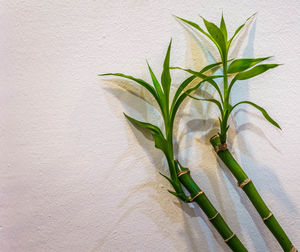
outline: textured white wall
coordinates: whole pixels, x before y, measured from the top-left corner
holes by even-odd
[[[265,107],[284,129],[279,131],[265,121],[259,113],[246,106],[235,113],[229,139],[235,156],[255,183],[259,191],[296,246],[300,247],[299,141],[300,137],[299,93],[300,19],[300,2],[296,0],[180,1],[97,0],[89,1],[1,1],[0,16],[1,46],[0,89],[0,163],[1,169],[0,250],[17,252],[80,251],[230,251],[197,206],[183,204],[167,192],[169,185],[157,172],[168,172],[162,153],[155,149],[153,143],[123,118],[123,111],[141,119],[156,122],[159,117],[152,107],[122,87],[133,89],[131,81],[96,77],[99,72],[124,72],[150,81],[145,62],[147,58],[156,73],[160,73],[163,59],[170,36],[173,40],[171,65],[187,66],[198,69],[208,62],[198,58],[205,56],[199,43],[187,29],[174,19],[173,14],[199,21],[198,13],[217,23],[222,12],[231,32],[249,16],[258,10],[257,19],[249,25],[241,37],[245,43],[237,43],[234,55],[246,57],[275,56],[273,61],[285,64],[251,81],[238,84],[234,90],[234,101],[247,98]],[[191,169],[194,177],[250,251],[281,251],[279,246],[241,190],[236,187],[235,181],[223,165],[218,163],[207,140],[214,133],[209,131],[214,123],[215,108],[191,101],[180,113],[182,117],[176,133],[180,149],[179,159]],[[173,84],[177,86],[186,75],[177,71],[173,73]],[[135,89],[142,95],[148,95],[143,90]]]

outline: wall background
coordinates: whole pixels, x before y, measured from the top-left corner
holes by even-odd
[[[236,85],[234,102],[243,98],[249,99],[265,107],[283,128],[281,132],[265,121],[257,111],[246,106],[236,112],[232,124],[229,141],[234,153],[296,246],[300,248],[300,209],[299,100],[300,12],[300,1],[267,1],[263,0],[245,1],[139,1],[135,0],[121,1],[3,1],[0,5],[0,65],[0,124],[0,164],[1,170],[0,251],[198,251],[229,251],[201,211],[192,205],[182,204],[167,192],[169,185],[157,172],[168,172],[163,156],[145,136],[123,118],[123,110],[138,118],[157,123],[159,116],[152,107],[136,96],[126,91],[125,87],[147,97],[147,93],[126,81],[113,78],[98,78],[97,73],[124,72],[150,81],[145,62],[147,58],[156,74],[160,74],[163,60],[170,37],[174,39],[170,64],[199,69],[213,59],[199,60],[205,55],[199,43],[184,26],[174,19],[172,13],[201,23],[198,14],[218,23],[222,12],[231,32],[255,11],[258,16],[240,37],[245,43],[237,43],[233,55],[241,57],[256,57],[274,55],[273,61],[285,64],[257,78]],[[209,131],[214,124],[215,112],[214,107],[190,101],[180,113],[182,117],[176,130],[177,140],[180,147],[179,159],[192,170],[192,174],[250,251],[282,251],[243,193],[235,185],[235,181],[223,165],[217,162],[207,139],[216,131]],[[173,84],[177,85],[187,76],[177,70],[173,75]],[[206,48],[213,49],[208,43],[202,42]]]

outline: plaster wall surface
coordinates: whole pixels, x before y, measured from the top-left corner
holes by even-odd
[[[123,111],[139,119],[162,125],[156,107],[150,106],[148,93],[129,81],[112,78],[100,78],[96,74],[110,72],[123,72],[151,82],[145,60],[149,61],[155,73],[159,76],[169,40],[173,38],[171,65],[189,67],[196,70],[218,59],[215,48],[200,35],[175,20],[172,14],[202,23],[199,14],[214,22],[219,22],[222,11],[230,34],[252,14],[258,12],[256,18],[247,25],[235,43],[232,57],[259,57],[275,55],[270,61],[284,64],[256,78],[236,84],[231,103],[247,99],[262,105],[282,127],[280,131],[267,122],[259,112],[248,106],[241,106],[230,119],[229,144],[234,155],[254,182],[262,196],[296,246],[300,249],[300,208],[299,171],[300,109],[299,103],[300,85],[299,63],[300,49],[300,2],[295,0],[183,1],[107,0],[38,1],[34,0],[16,1],[9,0],[0,2],[0,195],[0,252],[101,251],[230,251],[202,212],[195,204],[185,205],[166,191],[171,187],[159,173],[168,174],[167,164],[161,152],[154,148],[153,141],[125,120]],[[176,121],[175,135],[178,148],[176,155],[186,167],[190,168],[195,179],[249,250],[258,252],[281,251],[279,246],[231,175],[213,153],[208,140],[216,131],[217,112],[213,105],[189,101],[178,115],[181,119]],[[174,88],[188,75],[182,72],[173,70],[172,77]]]

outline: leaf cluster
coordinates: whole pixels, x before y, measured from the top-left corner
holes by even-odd
[[[238,27],[230,39],[228,37],[227,28],[222,14],[220,26],[208,21],[202,17],[206,30],[206,31],[194,22],[178,17],[177,18],[206,36],[217,48],[222,61],[214,64],[221,64],[223,72],[223,91],[222,93],[221,88],[212,78],[209,82],[217,92],[218,96],[218,99],[202,99],[191,96],[193,98],[198,100],[212,102],[218,106],[221,115],[219,119],[220,123],[220,130],[219,134],[222,142],[226,142],[227,133],[229,126],[227,122],[230,114],[236,107],[242,104],[248,104],[259,110],[268,122],[279,128],[281,127],[270,116],[266,111],[266,110],[254,103],[249,101],[241,101],[232,106],[230,103],[231,90],[237,81],[247,80],[257,76],[265,72],[270,69],[277,67],[280,64],[259,64],[271,57],[255,58],[243,58],[231,60],[228,60],[228,53],[233,40],[234,40],[245,25],[255,14],[246,20],[243,24]],[[194,76],[199,76],[196,71],[189,69],[184,69],[176,67],[192,74]]]
[[[253,16],[249,17],[244,24],[238,27],[232,37],[228,39],[227,28],[222,14],[221,22],[219,26],[202,18],[207,31],[203,29],[197,24],[191,21],[177,17],[179,19],[199,31],[211,40],[217,48],[221,57],[221,61],[206,66],[199,71],[177,67],[170,67],[170,55],[172,40],[170,41],[164,61],[160,81],[156,77],[148,62],[147,63],[149,72],[152,80],[152,84],[138,78],[120,73],[112,73],[100,74],[100,76],[115,76],[125,78],[133,81],[148,90],[159,106],[164,125],[163,132],[158,126],[137,120],[125,114],[126,118],[131,122],[152,133],[155,144],[155,147],[161,150],[165,155],[169,165],[170,177],[163,175],[171,184],[176,192],[168,191],[184,201],[189,201],[184,193],[178,179],[177,174],[182,167],[174,160],[173,145],[173,127],[176,114],[181,104],[188,96],[198,100],[215,103],[220,111],[220,115],[219,119],[220,125],[220,131],[219,133],[222,144],[226,141],[227,132],[229,127],[228,123],[228,119],[232,111],[238,106],[242,104],[248,104],[259,110],[262,114],[270,123],[279,128],[280,127],[261,106],[249,101],[241,101],[232,106],[229,101],[232,88],[237,81],[250,79],[265,72],[270,69],[278,66],[278,64],[259,64],[271,57],[255,58],[248,58],[232,59],[228,60],[228,54],[231,44],[234,39],[245,25]],[[170,69],[179,69],[187,72],[192,75],[184,80],[177,88],[172,100],[170,100],[171,78]],[[192,96],[192,92],[200,88],[203,83],[207,83],[215,89],[218,95],[218,98],[207,99],[199,98]],[[222,67],[223,75],[208,75],[208,71],[213,70]],[[223,89],[214,79],[223,78]],[[197,84],[192,87],[187,89],[188,85],[195,80],[199,80]],[[231,79],[230,83],[227,79]]]
[[[137,120],[125,114],[126,118],[133,123],[151,132],[155,143],[155,147],[163,151],[167,159],[170,173],[170,178],[163,175],[172,185],[175,191],[176,192],[170,192],[186,202],[188,200],[183,191],[177,176],[179,169],[177,164],[174,160],[173,147],[173,127],[176,114],[181,104],[191,92],[199,87],[203,82],[203,80],[193,87],[185,91],[185,89],[197,76],[191,76],[182,82],[177,89],[171,103],[170,100],[170,89],[171,85],[170,66],[170,54],[172,41],[170,41],[163,65],[160,83],[151,68],[148,62],[147,63],[149,71],[152,81],[152,85],[145,81],[132,76],[119,73],[112,73],[100,74],[100,76],[115,76],[125,78],[133,81],[147,89],[157,102],[164,122],[164,133],[158,126]],[[207,71],[214,66],[210,66],[205,69]],[[211,80],[214,77],[206,77]],[[206,78],[204,74],[202,77]],[[202,72],[198,73],[202,75]]]

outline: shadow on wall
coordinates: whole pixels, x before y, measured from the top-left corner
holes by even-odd
[[[218,120],[210,117],[214,109],[214,104],[196,101],[191,100],[191,106],[188,107],[189,111],[185,116],[179,113],[177,118],[185,118],[186,122],[186,131],[177,132],[175,127],[175,135],[179,136],[177,145],[183,146],[186,150],[196,145],[198,149],[203,149],[204,144],[210,151],[211,149],[208,136],[212,133],[217,133]],[[190,48],[190,53],[186,53],[186,65],[190,67],[191,63],[189,59],[193,59],[192,66],[192,70],[199,70],[208,64],[221,61],[211,52],[216,52],[216,49],[212,47],[210,42],[205,37],[198,33],[193,32],[190,27],[178,22],[182,25],[186,32],[186,36],[189,44],[186,48]],[[215,167],[207,166],[206,160],[202,158],[196,161],[197,167],[200,167],[208,180],[213,192],[212,194],[216,197],[220,207],[215,206],[223,216],[227,220],[223,203],[222,192],[227,192],[228,197],[225,200],[227,205],[233,205],[233,201],[227,188],[224,183],[220,184],[216,178],[219,172],[216,165]],[[207,241],[210,245],[210,251],[215,251],[218,248],[214,247],[215,239],[225,252],[228,248],[220,235],[216,234],[214,227],[212,225],[202,213],[202,212],[198,207],[194,208],[196,216],[201,216],[212,232],[210,234],[207,238]],[[211,98],[214,94],[213,90],[210,89],[208,85],[204,85],[202,89],[195,93],[204,98]],[[197,182],[202,180],[202,184],[198,183],[199,187],[203,186],[203,175],[201,176],[198,169],[191,169],[191,173]],[[185,151],[182,163],[186,166],[193,168],[189,165],[189,161],[193,159],[190,155],[189,151]],[[235,224],[234,232],[238,233],[239,238],[242,238],[240,230],[237,229]],[[206,61],[199,61],[199,55],[201,55],[200,59],[206,59]],[[200,245],[202,241],[198,241],[198,245]],[[184,143],[181,142],[185,139]],[[230,216],[236,219],[236,217]]]
[[[184,248],[180,240],[174,239],[174,235],[166,229],[165,225],[155,218],[150,213],[144,212],[172,242],[179,252],[188,246],[190,251],[197,251],[200,244],[203,251],[215,251],[214,242],[206,233],[202,226],[193,222],[191,217],[201,217],[211,230],[214,237],[224,251],[230,251],[220,236],[216,234],[214,228],[199,208],[180,202],[172,196],[165,190],[171,186],[156,172],[156,177],[146,183],[136,186],[130,193],[118,206],[123,207],[134,194],[150,187],[156,191],[150,197],[155,200],[172,223],[181,223],[184,219],[186,243]],[[236,182],[223,163],[216,162],[214,167],[207,168],[205,160],[197,160],[197,165],[203,170],[208,180],[223,216],[233,222],[234,230],[242,240],[241,224],[238,220],[238,209],[234,209],[235,204],[230,192],[230,188],[224,183],[220,183],[217,178],[224,174],[238,193],[240,200],[256,226],[255,231],[260,233],[261,240],[257,240],[257,235],[249,236],[254,246],[258,252],[263,248],[273,252],[274,248],[265,241],[273,240],[271,235],[264,225],[261,219],[243,192],[237,188]],[[209,141],[210,137],[217,133],[218,120],[208,117],[214,111],[213,104],[206,104],[198,102],[192,103],[187,114],[183,108],[187,101],[185,101],[179,111],[175,122],[174,135],[178,137],[174,144],[175,158],[178,154],[179,147],[184,139],[184,149],[196,144],[199,149],[198,141],[208,149],[212,148]],[[142,88],[132,85],[127,81],[114,80],[105,90],[119,100],[127,113],[140,120],[150,122],[155,120],[157,126],[161,126],[162,122],[155,100]],[[205,57],[209,63],[220,61],[210,52],[214,50],[204,37],[195,33],[188,27],[180,23],[185,28],[191,47],[191,57],[186,58],[187,66],[191,63],[189,58],[193,58],[193,69],[197,70],[204,66],[206,62],[195,61],[194,59]],[[148,170],[151,175],[150,170],[157,168],[159,172],[166,174],[167,166],[163,152],[155,149],[153,141],[145,141],[145,139],[152,140],[151,134],[129,123],[134,136],[139,144],[145,151],[150,159],[153,166]],[[228,143],[230,144],[237,138],[239,148],[247,155],[251,157],[251,150],[243,137],[237,134],[247,129],[265,139],[274,149],[278,151],[260,130],[249,123],[238,126],[233,119],[231,123],[236,129],[230,128]],[[275,191],[271,191],[279,200],[283,198],[287,199],[286,207],[291,211],[297,211],[296,207],[287,197],[275,173],[266,166],[259,170],[263,180],[257,182],[265,183],[264,179],[267,175],[277,186]],[[245,30],[240,37],[244,38],[248,35],[248,42],[242,57],[253,57],[253,46],[256,24],[254,23],[250,29],[250,24],[246,27],[249,31]],[[152,208],[152,201],[142,201],[128,207],[114,225],[115,227],[130,215],[132,211],[140,206]],[[242,93],[244,98],[248,93],[247,81],[238,86],[240,90],[234,90],[235,93]],[[178,132],[179,118],[187,119],[186,132]],[[231,54],[231,58],[236,57],[241,49],[243,43],[237,42]],[[114,230],[108,231],[106,236],[101,238],[98,245],[93,251],[99,251],[107,238]],[[198,94],[206,98],[214,94],[207,86]],[[260,166],[253,160],[249,160],[242,155],[241,164],[251,163],[255,168]],[[124,157],[133,154],[128,151],[121,154],[114,166],[117,167]],[[184,152],[183,163],[188,163],[190,159],[189,152]],[[195,180],[199,181],[199,172],[191,170]],[[241,120],[247,119],[247,113],[243,113]],[[182,209],[187,215],[181,214]],[[228,212],[229,207],[233,210]],[[195,138],[200,135],[199,139]],[[236,114],[243,110],[239,110]]]
[[[227,217],[226,211],[229,207],[233,210],[229,212],[229,219],[234,221],[234,231],[238,233],[241,237],[241,224],[239,223],[237,213],[240,210],[234,208],[234,202],[230,194],[230,188],[225,183],[221,183],[216,179],[218,174],[218,167],[220,167],[230,182],[233,188],[237,188],[236,182],[225,165],[218,160],[216,167],[207,169],[205,167],[205,162],[198,163],[205,173],[209,181],[215,196],[216,197],[221,209],[221,213]],[[265,229],[263,222],[243,192],[237,189],[237,191],[242,203],[246,208],[247,211],[252,218],[256,227],[254,231],[259,232],[262,239],[258,240],[256,235],[250,235],[249,237],[252,241],[253,246],[259,251],[263,248],[275,251],[268,244],[266,241],[272,240],[271,234],[267,230],[267,235],[261,231]],[[195,131],[202,131],[201,138],[200,136],[201,142],[211,149],[209,139],[217,133],[216,126],[218,124],[217,120],[210,119],[192,119],[187,124],[187,132],[190,136],[186,138],[186,145],[192,143],[194,136]],[[255,33],[256,23],[254,23],[249,32],[248,39],[248,43],[244,51],[243,58],[253,57],[253,44]],[[211,103],[205,106],[201,103],[197,102],[198,108],[198,113],[196,117],[207,118],[207,115],[211,114]],[[239,42],[235,44],[234,50],[230,54],[230,58],[235,58],[240,50],[243,43]],[[248,94],[248,89],[247,82],[245,82],[239,86],[241,95]],[[231,128],[230,129],[228,142],[231,143],[239,132]],[[197,41],[201,48],[208,48],[203,45],[201,41],[206,41],[201,38],[203,37],[200,33],[201,39],[198,39],[196,36],[192,35],[196,41]],[[207,64],[220,61],[215,59],[211,62],[209,59],[214,55],[208,54],[208,63]],[[247,34],[245,30],[242,35],[243,37],[238,41],[244,41]],[[206,89],[202,95],[205,98],[211,98],[206,95],[208,91]],[[246,151],[250,152],[246,147],[245,142],[243,147]],[[213,129],[208,132],[205,132],[208,128]],[[207,123],[209,123],[210,127],[207,127]],[[191,33],[189,29],[187,29],[189,33]],[[202,125],[206,125],[203,129]],[[222,196],[226,193],[226,197]],[[201,70],[201,67],[196,68]],[[249,30],[249,25],[247,27]],[[195,117],[195,112],[193,116]]]
[[[129,121],[128,124],[132,131],[139,145],[144,149],[151,161],[152,167],[146,169],[151,176],[153,173],[153,169],[158,169],[154,178],[146,183],[136,186],[130,193],[118,206],[120,208],[127,204],[128,201],[134,194],[150,187],[155,190],[155,193],[149,196],[159,204],[165,216],[173,223],[182,223],[182,208],[189,216],[198,217],[189,205],[181,203],[173,196],[168,193],[167,190],[170,186],[168,182],[158,173],[160,172],[165,174],[168,170],[164,155],[160,150],[155,149],[151,134],[138,127],[134,126]],[[138,93],[135,88],[127,81],[117,81],[119,88],[116,87],[116,81],[113,79],[113,88],[106,88],[105,90],[120,100],[126,111],[130,111],[128,114],[144,121],[153,121],[156,113],[152,114],[155,109],[152,105],[150,109],[145,103],[145,100],[152,100],[146,91],[144,94]],[[154,218],[151,212],[144,212],[158,227],[160,231],[169,239],[177,250],[177,251],[181,251],[188,247],[189,251],[197,251],[198,241],[201,240],[201,245],[205,251],[209,251],[209,247],[206,241],[205,233],[198,224],[192,228],[184,229],[185,235],[181,236],[188,240],[183,245],[182,240],[178,240],[176,236],[158,219]],[[136,209],[140,207],[148,209],[153,208],[153,201],[142,201],[125,208],[126,210],[113,226],[116,226],[129,216],[135,208]],[[113,231],[113,227],[112,230],[108,231],[106,236],[102,237],[94,251],[100,251],[103,244]],[[116,167],[120,161],[128,155],[132,155],[132,153],[128,152],[120,154],[119,162],[114,164]],[[141,98],[140,100],[132,96],[137,96]],[[147,139],[152,141],[144,140]]]
[[[256,231],[260,233],[260,236],[254,235],[249,237],[257,251],[261,251],[264,248],[273,251],[279,248],[279,246],[276,242],[273,246],[266,241],[274,240],[274,239],[263,223],[260,217],[242,190],[236,189],[237,192],[243,205],[252,219],[256,227]],[[187,124],[187,134],[190,135],[186,138],[187,146],[191,145],[197,131],[201,133],[201,142],[211,147],[209,140],[216,132],[215,126],[218,122],[209,118],[207,119],[191,119]],[[229,195],[230,188],[226,187],[225,183],[219,185],[219,181],[216,179],[217,175],[216,169],[209,168],[209,170],[205,169],[205,162],[201,162],[200,166],[206,174],[211,184],[211,186],[215,196],[220,204],[222,212],[225,213],[226,209],[226,206],[234,206],[232,199]],[[269,188],[269,192],[271,192],[280,200],[284,198],[288,201],[285,205],[289,211],[297,211],[296,206],[289,200],[282,187],[275,173],[270,169],[264,167],[264,170],[259,170],[262,184],[266,183],[265,178],[267,177],[277,185],[274,191]],[[230,129],[228,143],[232,143],[239,133],[245,129],[250,130],[263,138],[277,151],[279,150],[266,137],[259,128],[253,127],[249,127],[249,123],[236,127],[236,123],[232,120],[235,127]],[[249,32],[248,39],[248,43],[244,51],[243,58],[254,57],[253,48],[253,43],[255,35],[256,23],[254,23]],[[202,103],[197,102],[199,110],[196,117],[206,118],[207,114],[211,114],[209,105],[204,106]],[[222,169],[233,188],[237,188],[236,182],[225,165],[218,160],[218,164]],[[239,149],[243,150],[246,154],[251,155],[251,150],[242,137],[238,137],[238,141]],[[236,85],[239,87],[239,93],[234,96],[239,97],[241,93],[244,98],[248,93],[248,81],[244,81],[243,85]],[[231,211],[229,220],[235,220],[234,231],[238,231],[240,236],[240,229],[235,228],[241,226],[238,222],[236,211]],[[229,58],[235,58],[243,43],[237,43]],[[254,160],[249,160],[246,158],[242,158],[241,163],[249,163],[255,167],[260,167]],[[201,34],[201,41],[196,36],[192,35],[194,39],[198,42],[201,48],[205,48],[202,43],[203,39]],[[219,196],[224,190],[228,196],[225,199]],[[202,94],[203,98],[210,98],[207,94],[207,89]],[[209,128],[213,128],[210,132],[204,133]],[[247,36],[246,30],[245,32],[244,30],[243,37]],[[213,60],[213,62],[207,62],[210,63],[216,62],[219,60]],[[248,119],[246,115],[242,120]],[[191,113],[193,118],[196,113]],[[196,66],[196,70],[202,68]],[[189,35],[191,32],[187,28]],[[257,237],[262,237],[258,241]],[[208,58],[213,56],[210,54]],[[237,114],[240,110],[234,114]]]
[[[245,155],[240,155],[240,164],[250,164],[245,166],[246,173],[251,173],[249,168],[254,169],[253,174],[260,174],[260,176],[255,177],[254,184],[263,185],[272,181],[272,183],[277,185],[274,187],[267,186],[258,188],[262,195],[264,190],[268,190],[268,192],[273,194],[278,200],[285,199],[285,204],[283,204],[288,212],[292,212],[297,213],[298,211],[296,207],[288,197],[280,183],[279,179],[272,169],[267,167],[263,167],[255,161],[255,158],[251,156],[252,150],[241,133],[246,130],[251,132],[259,136],[277,152],[281,152],[273,144],[271,140],[266,137],[262,130],[253,124],[249,123],[238,124],[236,119],[232,119],[239,117],[239,121],[243,122],[248,121],[248,115],[251,115],[250,120],[252,116],[258,117],[257,113],[246,112],[243,108],[234,113],[230,124],[234,125],[234,129],[230,129],[228,142],[232,144],[236,138],[238,149]],[[277,242],[270,244],[266,241],[275,240],[271,233],[264,224],[261,218],[245,194],[242,190],[237,189],[241,202],[245,207],[256,226],[259,233],[264,240],[266,245],[270,251],[274,251],[280,249]],[[256,24],[255,22],[250,32],[248,44],[244,51],[243,58],[249,58],[254,56],[253,47]],[[248,87],[249,81],[244,81],[243,85],[238,85],[233,88],[236,97],[240,97],[242,94],[246,99],[249,94]],[[236,187],[236,182],[224,164],[219,162],[220,165],[225,172],[226,177],[228,178],[232,185]],[[261,246],[255,246],[258,252],[261,248]],[[260,245],[253,241],[254,245]],[[264,120],[262,123],[266,123]],[[268,181],[265,181],[267,177]],[[268,206],[268,201],[266,201],[266,202]]]

